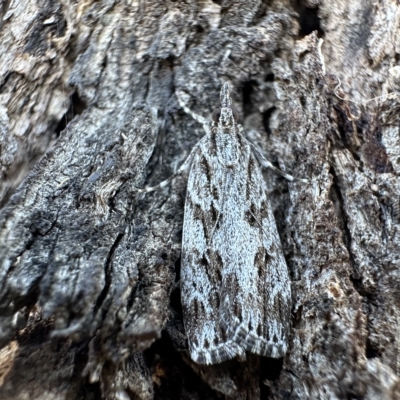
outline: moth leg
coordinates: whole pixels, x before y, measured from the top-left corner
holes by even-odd
[[[255,152],[255,154],[260,163],[266,168],[268,168],[272,170],[282,176],[286,179],[290,181],[296,180],[295,179],[295,178],[289,174],[287,174],[282,171],[274,166],[263,156],[261,152],[255,145],[250,142],[248,142]]]
[[[179,104],[188,115],[189,115],[196,121],[203,125],[203,127],[207,133],[209,133],[209,129],[210,121],[205,118],[193,112],[187,107],[182,98],[182,96],[188,96],[183,93],[179,91],[176,93]]]
[[[140,193],[146,193],[154,191],[167,186],[176,176],[190,168],[191,162],[194,155],[199,147],[201,143],[207,136],[210,132],[209,121],[203,117],[199,115],[194,113],[186,106],[181,97],[184,92],[177,92],[177,97],[179,104],[187,114],[189,114],[193,119],[202,124],[206,132],[206,134],[194,147],[180,168],[170,177],[157,185],[150,187],[146,187],[142,189],[138,188],[135,188],[136,191]]]
[[[241,134],[243,138],[251,147],[254,150],[256,158],[257,158],[263,167],[268,168],[272,170],[282,176],[286,179],[291,182],[296,180],[304,183],[308,183],[310,181],[306,180],[308,179],[296,178],[289,174],[287,174],[282,171],[271,164],[263,155],[258,147],[243,136],[242,132]]]
[[[146,187],[141,189],[139,188],[135,188],[135,190],[139,193],[146,193],[154,191],[162,188],[167,186],[174,178],[183,172],[188,170],[189,169],[191,165],[192,159],[205,137],[203,137],[203,138],[199,140],[195,146],[193,148],[184,162],[178,170],[171,176],[157,185],[150,187]]]

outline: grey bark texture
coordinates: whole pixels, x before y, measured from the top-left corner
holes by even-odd
[[[400,7],[395,0],[266,0],[86,1],[54,0],[0,1],[2,21],[0,35],[0,205],[0,399],[400,399],[400,300],[399,293],[400,243],[400,97]],[[234,360],[210,367],[195,365],[188,356],[179,298],[180,245],[187,175],[177,176],[166,189],[143,195],[134,188],[157,183],[173,174],[205,132],[182,108],[177,97],[195,112],[208,118],[217,106],[222,82],[229,82],[235,108],[239,110],[245,133],[279,169],[310,181],[289,183],[269,171],[264,171],[292,282],[293,304],[289,350],[284,359],[274,360],[250,355],[247,361]]]

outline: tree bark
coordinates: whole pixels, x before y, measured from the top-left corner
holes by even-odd
[[[400,156],[399,111],[400,67],[396,66],[400,51],[400,7],[395,1],[259,0],[96,1],[42,0],[0,2],[2,21],[0,36],[0,166],[0,349],[0,398],[15,399],[218,399],[400,399],[400,319],[399,278],[400,256]],[[174,173],[204,133],[201,125],[181,108],[182,101],[194,112],[208,118],[218,105],[221,82],[229,82],[234,105],[239,110],[245,133],[279,169],[309,181],[289,183],[269,170],[264,172],[292,283],[293,305],[289,349],[284,359],[276,360],[250,355],[246,361],[234,360],[208,367],[194,364],[188,354],[179,295],[180,246],[187,175],[178,175],[167,188],[143,195],[134,188],[156,184]]]

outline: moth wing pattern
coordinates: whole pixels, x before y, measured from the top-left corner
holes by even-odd
[[[215,364],[238,356],[243,357],[246,351],[270,357],[282,357],[287,349],[287,339],[289,327],[291,294],[288,273],[271,207],[267,195],[265,183],[259,166],[246,140],[240,136],[238,141],[239,157],[235,166],[230,168],[223,164],[214,139],[210,136],[203,142],[195,156],[189,176],[183,232],[181,281],[183,314],[191,358],[201,364]]]

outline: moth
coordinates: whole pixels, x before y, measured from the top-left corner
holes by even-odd
[[[261,153],[242,135],[242,128],[237,122],[239,116],[232,106],[228,83],[222,85],[220,96],[221,106],[213,115],[213,122],[207,123],[199,116],[194,117],[206,126],[207,133],[195,146],[188,158],[177,173],[190,168],[185,205],[182,246],[181,283],[181,294],[184,324],[191,358],[198,364],[216,364],[237,357],[244,360],[247,352],[277,358],[284,356],[287,350],[291,302],[291,290],[287,267],[261,170],[261,165],[271,168],[290,180],[294,178],[277,169],[263,157]],[[146,192],[167,185],[171,178],[158,185],[140,190]],[[185,111],[190,112],[184,105]]]

